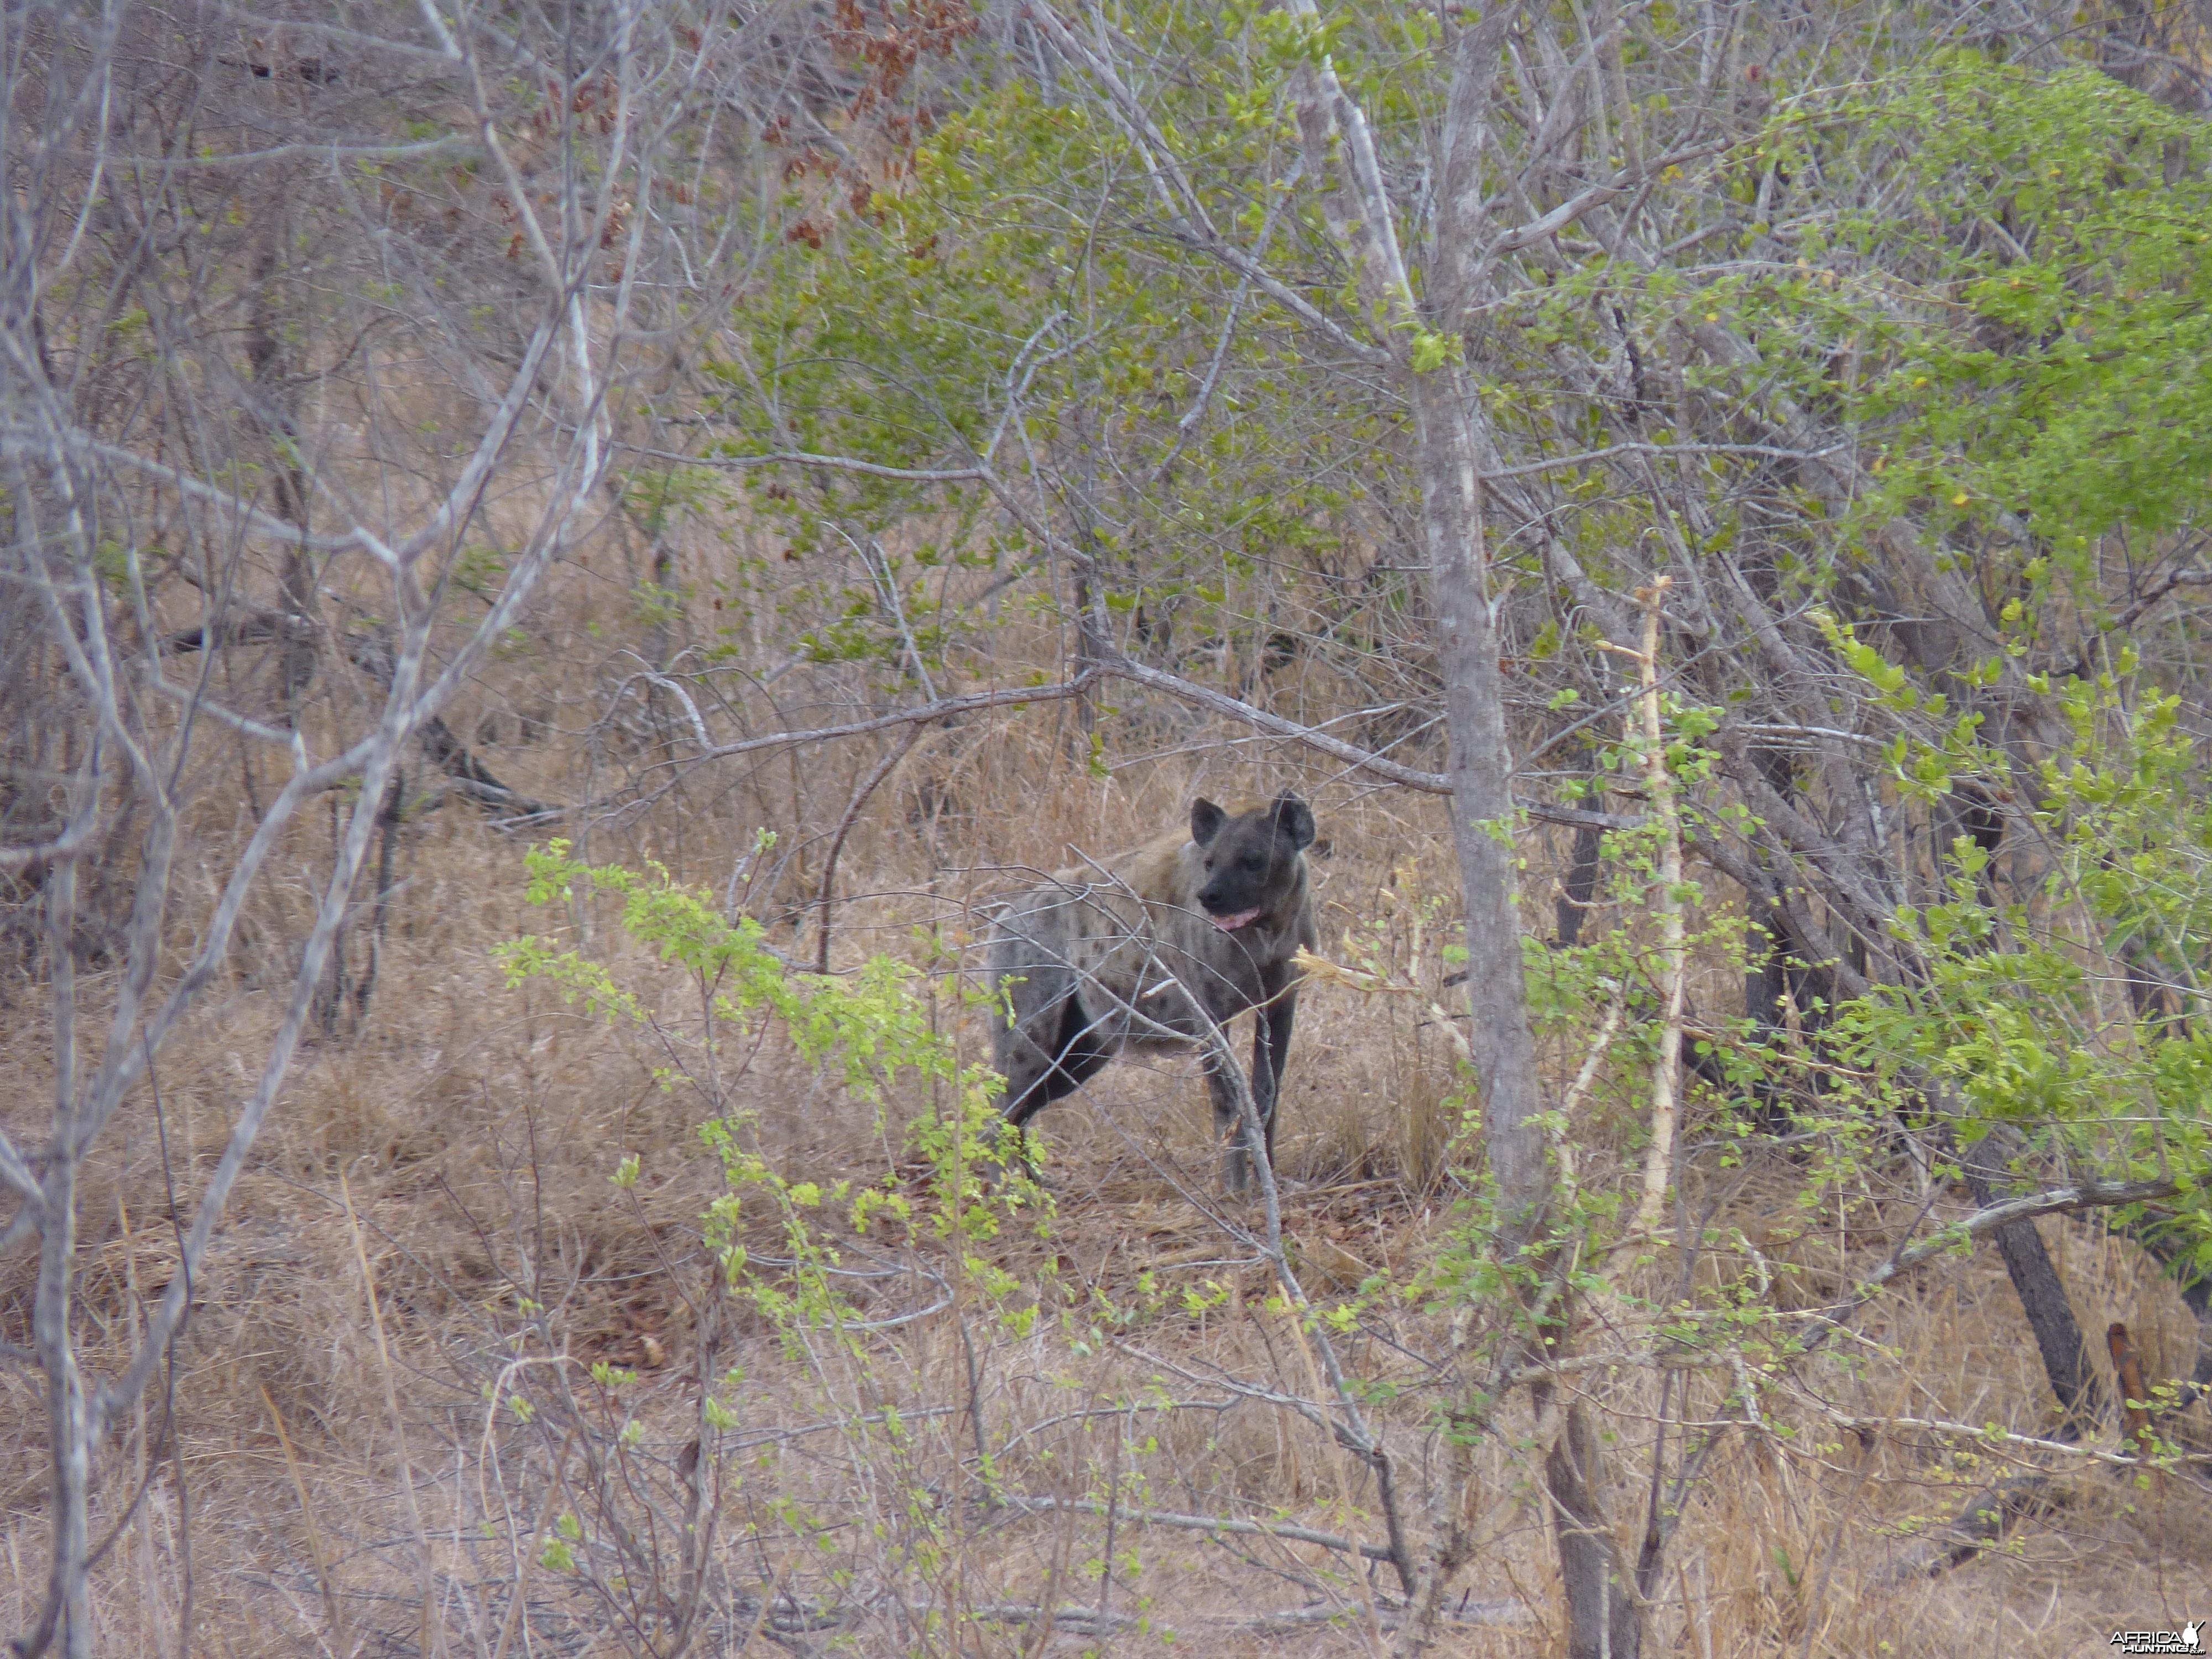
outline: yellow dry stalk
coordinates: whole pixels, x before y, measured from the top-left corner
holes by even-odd
[[[1472,1065],[1473,1057],[1469,1042],[1455,1019],[1417,986],[1395,981],[1385,975],[1350,968],[1301,947],[1292,957],[1292,965],[1304,980],[1334,984],[1362,994],[1414,996],[1423,998],[1429,1012],[1452,1044],[1461,1061]]]

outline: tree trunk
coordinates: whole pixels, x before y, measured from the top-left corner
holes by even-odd
[[[2022,1219],[1996,1230],[1996,1243],[2011,1282],[2021,1300],[2062,1415],[2059,1437],[2072,1440],[2106,1414],[2104,1390],[2087,1354],[2081,1328],[2068,1294],[2033,1219]],[[2011,1195],[2014,1176],[2011,1166],[2021,1149],[2018,1131],[2002,1125],[1962,1154],[1963,1172],[1977,1205],[1984,1208]]]
[[[1471,1031],[1489,1170],[1495,1185],[1501,1251],[1522,1254],[1541,1235],[1554,1188],[1540,1119],[1545,1105],[1528,1012],[1513,847],[1512,770],[1482,512],[1481,462],[1490,452],[1466,371],[1452,363],[1420,373],[1401,354],[1401,377],[1415,413],[1425,548],[1434,605],[1449,740],[1455,842],[1466,906]],[[1485,222],[1482,155],[1489,108],[1514,8],[1504,7],[1459,35],[1436,172],[1440,182],[1430,294],[1441,331],[1456,337],[1478,295]],[[1575,1659],[1636,1659],[1641,1645],[1641,1612],[1615,1567],[1597,1482],[1597,1438],[1584,1413],[1571,1406],[1545,1469],[1566,1599],[1569,1653]],[[1543,1328],[1555,1329],[1565,1310],[1555,1303],[1543,1315]],[[1518,1337],[1534,1347],[1542,1331],[1532,1323]]]
[[[1416,415],[1425,546],[1437,622],[1437,647],[1445,697],[1455,848],[1466,905],[1471,1036],[1491,1173],[1497,1184],[1501,1220],[1516,1247],[1535,1235],[1550,1192],[1551,1176],[1536,1117],[1543,1109],[1534,1046],[1528,1018],[1511,830],[1515,813],[1497,635],[1492,616],[1474,442],[1461,374],[1449,369],[1406,374]]]
[[[1354,272],[1361,307],[1414,414],[1423,545],[1436,611],[1438,663],[1443,682],[1454,838],[1466,908],[1471,1037],[1487,1161],[1497,1206],[1495,1249],[1520,1268],[1523,1286],[1546,1285],[1540,1305],[1498,1310],[1513,1322],[1507,1347],[1533,1355],[1566,1317],[1547,1262],[1530,1253],[1544,1231],[1554,1187],[1541,1121],[1544,1103],[1528,1013],[1512,838],[1516,817],[1500,664],[1484,532],[1480,467],[1493,453],[1467,371],[1456,360],[1480,290],[1488,228],[1484,163],[1490,109],[1517,8],[1504,5],[1450,36],[1451,82],[1437,149],[1434,234],[1419,302],[1397,238],[1392,204],[1365,116],[1325,57],[1298,68],[1293,80],[1306,166],[1316,178],[1334,177],[1323,206],[1329,232]],[[1591,1577],[1585,1555],[1605,1530],[1593,1479],[1594,1442],[1578,1416],[1568,1425],[1571,1451],[1547,1460],[1547,1475],[1570,1589],[1571,1652],[1633,1655],[1640,1644],[1640,1616],[1632,1598],[1610,1595],[1605,1572]],[[1464,1558],[1464,1527],[1449,1522],[1408,1602],[1433,1607],[1439,1578]],[[1290,0],[1291,15],[1318,23],[1313,0]],[[1479,1421],[1486,1412],[1470,1378],[1468,1417]],[[1401,1649],[1418,1650],[1429,1633],[1410,1626]]]
[[[1561,1432],[1546,1460],[1546,1483],[1552,1501],[1568,1620],[1568,1659],[1639,1659],[1642,1632],[1640,1613],[1628,1576],[1620,1566],[1598,1493],[1602,1472],[1599,1438],[1586,1411],[1577,1401],[1566,1405]]]
[[[1594,824],[1577,826],[1567,872],[1556,903],[1556,944],[1571,948],[1577,945],[1589,908],[1595,901],[1601,866],[1602,831]]]

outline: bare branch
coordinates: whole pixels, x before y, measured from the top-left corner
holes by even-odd
[[[1122,1518],[1139,1524],[1158,1525],[1194,1531],[1276,1538],[1289,1541],[1313,1544],[1340,1553],[1353,1554],[1382,1563],[1394,1559],[1388,1547],[1364,1543],[1308,1528],[1289,1524],[1167,1511],[1120,1504],[1117,1511]],[[1013,1495],[1000,1499],[1010,1506],[1042,1512],[1062,1511],[1105,1515],[1108,1505],[1091,1500],[1073,1500]]]

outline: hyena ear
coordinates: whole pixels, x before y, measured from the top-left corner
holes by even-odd
[[[1207,846],[1217,835],[1226,820],[1227,815],[1222,807],[1208,799],[1200,798],[1194,802],[1191,811],[1190,825],[1193,841],[1200,847]]]
[[[1287,837],[1295,849],[1303,850],[1314,842],[1316,831],[1316,822],[1310,808],[1296,795],[1285,793],[1276,800],[1271,810],[1271,818],[1278,832]]]

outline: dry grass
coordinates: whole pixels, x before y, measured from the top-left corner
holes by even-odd
[[[1319,1546],[993,1504],[988,1492],[1270,1518],[1378,1540],[1370,1476],[1293,1413],[1217,1384],[1319,1397],[1316,1361],[1253,1261],[1207,1216],[1212,1155],[1194,1068],[1122,1066],[1044,1120],[1060,1218],[1048,1241],[1009,1228],[986,1250],[1036,1317],[1023,1330],[940,1257],[960,1295],[950,1310],[843,1348],[782,1342],[758,1314],[714,1307],[697,1218],[721,1186],[689,1096],[653,1085],[650,1043],[533,987],[506,988],[488,946],[565,921],[524,904],[520,848],[453,801],[409,825],[369,1013],[308,1048],[231,1205],[170,1379],[102,1464],[96,1534],[117,1533],[97,1577],[102,1654],[168,1656],[188,1584],[196,1654],[637,1652],[650,1637],[543,1551],[571,1514],[587,1539],[644,1527],[674,1583],[706,1308],[736,1418],[706,1500],[718,1519],[697,1651],[1047,1653],[1367,1654],[1386,1639],[1352,1613],[1368,1581]],[[2015,1298],[1990,1251],[1936,1262],[1877,1306],[1766,1407],[1795,1441],[1729,1435],[1687,1500],[1651,1650],[1699,1656],[2101,1653],[2112,1627],[2202,1616],[2212,1504],[2184,1478],[2142,1491],[2100,1467],[2060,1471],[2056,1506],[1987,1557],[1922,1583],[1881,1587],[1914,1522],[1947,1515],[2001,1464],[1929,1433],[1838,1434],[1816,1408],[2047,1429],[2049,1395]],[[1326,945],[1346,937],[1434,987],[1454,873],[1437,804],[1364,792],[1277,752],[1186,753],[1098,780],[1068,762],[1070,710],[1046,708],[928,736],[889,781],[842,855],[833,957],[915,953],[918,927],[963,951],[979,937],[978,902],[1031,870],[1153,833],[1198,792],[1237,799],[1294,784],[1315,799],[1330,850],[1316,865]],[[1452,1225],[1454,1138],[1464,1133],[1444,1040],[1412,1002],[1321,988],[1303,1006],[1279,1149],[1301,1265],[1317,1292],[1408,1277]],[[169,1205],[211,1165],[274,1016],[266,988],[298,897],[263,899],[240,973],[164,1060],[88,1177],[80,1301],[94,1364],[112,1364],[177,1261]],[[811,955],[822,845],[870,754],[772,759],[593,836],[593,856],[663,859],[684,878],[746,892],[779,943]],[[1805,1217],[1789,1207],[1802,1168],[1770,1152],[1694,1182],[1691,1200],[1763,1249],[1785,1307],[1820,1299],[1880,1256],[1915,1207],[1867,1192]],[[1563,1652],[1547,1528],[1528,1498],[1511,1413],[1479,1449],[1484,1541],[1439,1651],[1468,1656]],[[794,1176],[870,1175],[904,1157],[897,1135],[770,1043],[743,1081],[763,1154]],[[2087,1329],[2124,1319],[2155,1376],[2186,1374],[2196,1326],[2136,1249],[2082,1224],[2045,1223]],[[617,763],[574,736],[583,693],[522,672],[454,725],[508,737],[489,757],[525,790],[570,799]],[[0,1370],[0,1623],[28,1624],[43,1583],[43,1405],[27,1372]],[[1728,1376],[1681,1371],[1665,1406],[1646,1372],[1587,1382],[1616,1433],[1614,1512],[1633,1517],[1655,1424],[1679,1439],[1723,1413]],[[1386,1300],[1346,1356],[1403,1398],[1376,1407],[1419,1467],[1422,1314]],[[34,997],[0,1012],[8,1130],[33,1143],[47,1092]],[[0,1262],[0,1336],[24,1339],[33,1263]],[[860,1601],[865,1613],[843,1630],[787,1628],[798,1607]],[[782,864],[730,885],[760,826],[781,831]],[[641,988],[656,970],[599,921],[593,944]],[[1188,732],[1151,714],[1114,747],[1175,749]],[[917,1280],[865,1284],[871,1315],[915,1306]],[[1619,1124],[1598,1115],[1588,1167],[1626,1156]],[[639,1372],[616,1399],[583,1375],[594,1360]],[[940,993],[939,1015],[975,1054],[981,1026]],[[1224,1292],[1197,1310],[1145,1296],[1212,1282]],[[325,847],[311,824],[294,836],[301,889]],[[1531,842],[1531,924],[1556,849]],[[1006,1603],[1085,1613],[1025,1622],[978,1614]],[[1101,1345],[1090,1316],[1106,1304],[1138,1310]],[[526,1613],[502,1646],[517,1572],[526,1565]],[[627,1191],[608,1179],[627,1153],[643,1172]],[[1713,1006],[1731,994],[1718,967],[1698,994]],[[979,1419],[996,1487],[976,1478]]]

